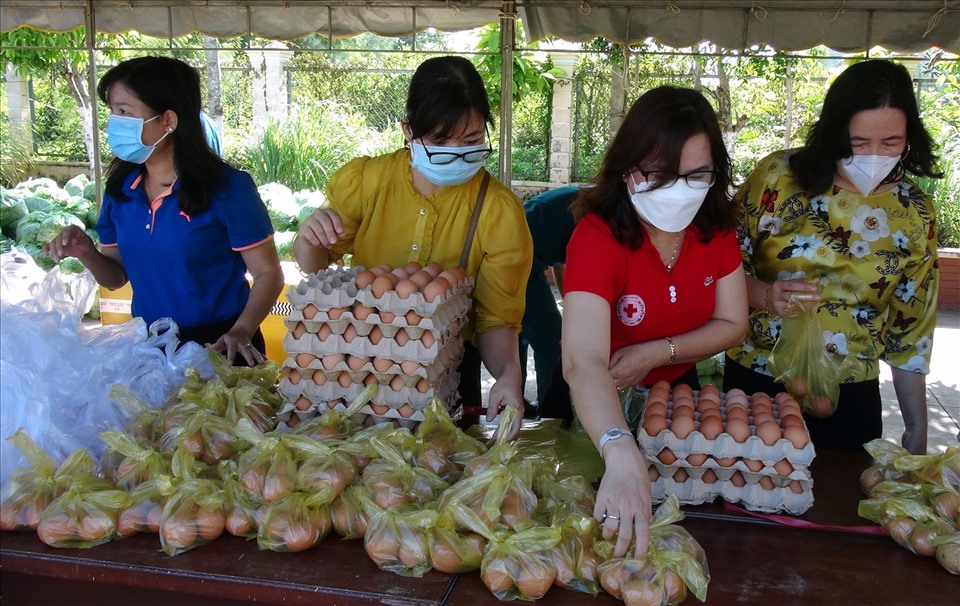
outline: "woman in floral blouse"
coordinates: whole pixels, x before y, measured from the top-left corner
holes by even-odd
[[[904,67],[886,60],[870,60],[853,65],[839,75],[825,97],[821,114],[803,148],[775,153],[763,159],[737,195],[743,207],[739,233],[751,310],[749,331],[743,344],[727,352],[723,388],[775,394],[785,389],[774,381],[768,364],[791,293],[806,294],[816,300],[827,349],[838,366],[847,358],[836,412],[826,419],[806,418],[814,443],[820,448],[854,450],[882,434],[879,359],[889,363],[904,423],[903,446],[913,453],[926,453],[927,417],[925,375],[928,371],[937,310],[936,232],[933,204],[906,174],[938,177],[932,139],[920,120],[909,73]]]

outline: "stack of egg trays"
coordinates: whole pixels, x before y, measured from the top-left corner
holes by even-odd
[[[699,504],[712,501],[718,496],[729,502],[741,502],[748,510],[772,513],[785,512],[799,516],[813,505],[813,481],[809,466],[816,455],[812,441],[799,450],[785,437],[768,447],[755,433],[756,428],[751,421],[750,429],[751,435],[742,443],[736,442],[726,431],[710,441],[699,432],[699,412],[695,419],[695,430],[681,440],[667,428],[650,437],[643,427],[643,417],[637,429],[637,438],[650,467],[657,469],[659,477],[650,484],[653,501],[658,502],[674,494],[681,504]],[[669,448],[678,459],[667,466],[656,457],[665,448]],[[794,468],[787,476],[780,475],[773,466],[785,458]],[[748,468],[744,460],[760,460],[765,466],[756,472]],[[697,466],[686,461],[689,455],[707,455],[706,460]],[[702,480],[704,473],[711,468],[718,478],[714,483],[707,483]],[[729,480],[739,470],[746,483],[740,488]],[[686,471],[687,479],[680,483],[673,477],[681,467]],[[725,395],[722,394],[721,411],[725,423],[726,418]],[[734,463],[724,466],[718,460],[737,459]],[[764,477],[769,478],[766,489],[760,483]],[[668,407],[672,413],[672,400]]]
[[[459,335],[467,320],[473,279],[468,278],[434,301],[428,303],[420,292],[400,300],[393,290],[374,298],[368,287],[359,292],[355,285],[356,274],[364,268],[332,268],[309,276],[287,292],[293,309],[284,322],[290,330],[302,322],[307,330],[298,340],[289,331],[282,343],[289,356],[282,366],[286,371],[279,387],[286,403],[280,413],[281,421],[295,412],[303,420],[330,408],[346,409],[343,402],[349,402],[365,388],[365,383],[375,379],[380,386],[378,394],[360,413],[384,418],[417,422],[423,419],[422,410],[433,396],[439,396],[452,412],[456,402],[459,376],[455,369],[463,353],[463,342]],[[394,315],[390,323],[382,322],[379,313],[370,314],[362,321],[356,319],[351,310],[356,302]],[[357,369],[349,369],[345,356],[370,357],[369,361]],[[297,410],[294,404],[303,395],[316,405],[308,411]],[[394,361],[394,365],[385,371],[377,371],[372,364],[375,359]],[[405,316],[411,309],[422,317],[416,325],[409,325]],[[397,374],[403,376],[404,389],[392,389],[389,384]],[[415,410],[414,414],[404,417],[396,410],[404,404],[410,404]],[[410,339],[402,347],[396,342],[395,336],[402,328]],[[297,356],[304,352],[314,357],[305,367],[298,364]],[[297,369],[302,378],[296,385],[286,377],[291,369]],[[384,337],[374,345],[368,337],[376,326]],[[306,318],[302,312],[309,303],[318,308],[313,318]],[[429,347],[424,346],[420,339],[429,330],[435,339]],[[334,355],[341,357],[335,364],[325,367],[321,358]],[[349,326],[353,326],[357,335],[348,343],[343,336]],[[339,380],[345,371],[352,380],[345,387]],[[426,379],[430,387],[424,390],[416,388],[420,379]],[[323,383],[312,380],[315,372],[324,373]],[[375,411],[385,405],[389,408],[385,414],[377,415]],[[414,369],[403,362],[417,362]],[[324,341],[319,340],[320,333],[326,333]],[[334,319],[329,312],[339,310]]]

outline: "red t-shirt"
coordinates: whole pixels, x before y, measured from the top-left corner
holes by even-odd
[[[578,223],[568,244],[564,284],[565,294],[576,291],[588,292],[603,297],[610,304],[611,322],[610,348],[611,354],[622,347],[684,333],[704,325],[714,312],[717,281],[741,266],[741,255],[735,231],[716,232],[710,242],[701,242],[699,229],[689,226],[672,273],[668,273],[657,250],[646,237],[638,250],[629,250],[615,239],[607,225],[597,215],[589,214]],[[675,381],[692,367],[692,362],[655,368],[641,382],[648,386],[659,380]]]

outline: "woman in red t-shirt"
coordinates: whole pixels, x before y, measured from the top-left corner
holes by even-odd
[[[594,512],[606,539],[618,534],[615,555],[624,555],[635,535],[637,556],[646,552],[651,502],[647,465],[627,425],[616,390],[663,380],[698,387],[695,363],[741,342],[746,332],[748,311],[745,282],[735,230],[736,210],[728,195],[732,179],[729,159],[714,110],[700,93],[687,89],[660,87],[643,94],[632,106],[611,145],[593,187],[582,191],[572,210],[579,221],[568,246],[563,319],[563,371],[579,421],[597,445],[606,465]]]

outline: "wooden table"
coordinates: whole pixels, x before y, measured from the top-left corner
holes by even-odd
[[[453,576],[432,572],[417,580],[379,571],[364,553],[360,541],[342,541],[332,535],[317,548],[294,555],[259,551],[254,543],[227,535],[210,544],[172,558],[160,552],[157,537],[144,535],[87,550],[53,549],[41,543],[33,533],[0,533],[0,601],[4,604],[127,604],[228,605],[244,603],[334,605],[375,604],[472,606],[499,603],[481,583],[478,573]],[[688,516],[682,523],[705,548],[712,577],[706,604],[904,604],[944,604],[960,602],[960,578],[947,573],[931,558],[916,557],[886,537],[825,530],[792,528],[747,516],[715,503],[683,508]],[[820,524],[863,526],[869,523],[855,515],[860,495],[857,477],[869,461],[865,454],[823,452],[813,462],[815,504],[801,519]],[[596,599],[554,587],[540,602],[550,605],[619,604],[615,599],[602,593]],[[691,596],[685,604],[699,603]]]

